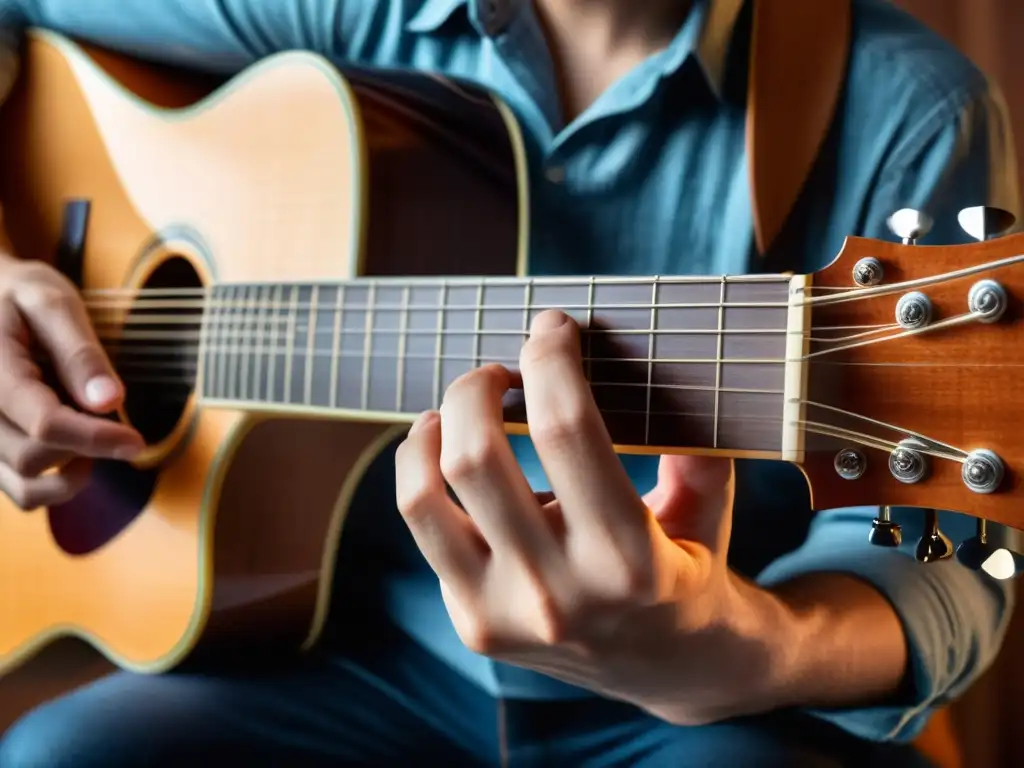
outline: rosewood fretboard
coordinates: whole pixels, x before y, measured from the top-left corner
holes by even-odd
[[[721,278],[609,278],[361,279],[335,284],[218,285],[209,292],[201,334],[200,396],[209,404],[232,404],[263,409],[373,412],[392,417],[438,407],[447,386],[461,374],[491,361],[515,368],[532,317],[547,308],[563,309],[581,324],[585,372],[616,444],[640,447],[678,446],[777,453],[782,448],[786,340],[790,279],[781,275]],[[524,421],[520,398],[511,396],[507,418],[511,423]]]

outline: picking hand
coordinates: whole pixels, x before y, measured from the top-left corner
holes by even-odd
[[[86,308],[71,283],[45,263],[18,260],[0,253],[0,490],[24,510],[61,503],[73,497],[87,480],[91,458],[132,458],[144,445],[136,430],[97,416],[114,411],[125,393],[88,319]],[[55,391],[44,383],[33,353],[36,348],[51,359],[63,386],[86,414],[60,402]]]
[[[517,380],[501,366],[484,366],[456,380],[447,391],[440,411],[422,414],[395,457],[398,506],[425,558],[438,575],[448,610],[462,641],[474,651],[554,676],[604,694],[630,701],[678,721],[701,719],[714,704],[710,690],[762,660],[753,654],[723,670],[723,652],[741,659],[748,587],[731,574],[725,561],[731,532],[732,462],[718,458],[662,457],[657,487],[644,499],[638,495],[617,456],[583,374],[577,327],[565,314],[547,311],[536,318],[519,360],[530,434],[556,498],[548,502],[534,494],[515,459],[503,425],[502,396]],[[451,485],[465,512],[446,493],[445,480]],[[690,696],[692,707],[678,707],[679,695]]]

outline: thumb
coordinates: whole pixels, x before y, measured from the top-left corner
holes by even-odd
[[[727,552],[731,535],[732,513],[734,490],[734,462],[730,459],[697,456],[665,455],[660,458],[657,486],[643,499],[665,532],[672,539],[690,541],[702,544],[715,553],[723,555]]]

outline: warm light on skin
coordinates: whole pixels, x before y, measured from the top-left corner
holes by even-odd
[[[1003,548],[995,551],[981,566],[981,569],[991,577],[997,580],[1005,580],[1013,577],[1016,570],[1016,566],[1014,556],[1009,550]]]

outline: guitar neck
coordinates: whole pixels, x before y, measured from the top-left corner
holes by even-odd
[[[533,317],[546,309],[562,309],[580,324],[584,371],[613,439],[622,450],[637,452],[679,449],[793,459],[800,440],[799,407],[803,377],[802,350],[806,321],[803,293],[806,277],[761,276],[682,278],[480,278],[358,279],[330,284],[222,284],[208,291],[201,332],[198,391],[205,405],[287,413],[297,412],[401,422],[440,404],[447,386],[460,375],[489,362],[515,369]],[[506,419],[511,432],[526,428],[521,393],[509,393]]]

